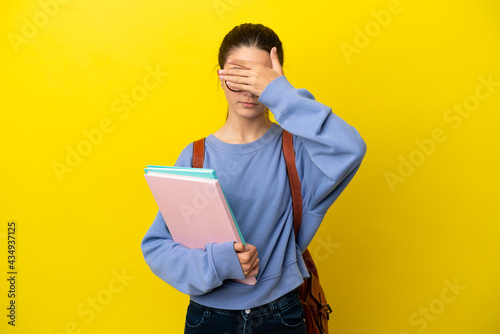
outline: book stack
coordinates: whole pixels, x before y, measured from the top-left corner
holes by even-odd
[[[245,242],[229,204],[225,196],[214,169],[148,165],[145,171],[145,178],[173,239],[188,248],[204,248],[207,243],[219,243],[234,241],[245,244]],[[236,280],[242,283],[254,285],[257,280],[253,277],[242,280]]]

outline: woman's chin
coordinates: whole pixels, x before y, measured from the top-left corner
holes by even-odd
[[[240,117],[249,119],[253,119],[262,117],[265,113],[265,110],[262,110],[254,108],[238,108],[236,112],[236,114]]]

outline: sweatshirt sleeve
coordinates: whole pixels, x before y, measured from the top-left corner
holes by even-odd
[[[258,100],[268,107],[282,128],[293,134],[297,169],[301,182],[303,201],[303,215],[301,228],[297,240],[300,248],[303,252],[312,239],[328,209],[339,196],[356,173],[366,152],[366,145],[356,129],[348,124],[333,112],[331,108],[315,100],[314,96],[305,89],[295,89],[290,83],[285,76],[280,76],[267,85]]]
[[[204,294],[221,285],[225,279],[244,279],[245,277],[233,246],[233,242],[217,243],[208,243],[204,249],[190,249],[173,240],[160,211],[158,211],[155,219],[143,239],[141,245],[142,252],[146,262],[154,274],[181,292],[191,295],[199,295]],[[191,165],[192,143],[180,155],[176,165],[187,167]]]

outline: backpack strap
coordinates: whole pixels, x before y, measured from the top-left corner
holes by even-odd
[[[293,146],[293,135],[287,131],[283,129],[282,140],[282,144],[283,152],[286,164],[287,171],[290,187],[292,199],[293,212],[294,218],[294,230],[296,237],[301,226],[302,210],[302,203],[301,186],[300,181],[297,170],[295,160],[295,152]]]
[[[293,146],[293,135],[287,131],[283,129],[282,140],[282,147],[291,191],[293,211],[294,223],[294,230],[296,237],[301,226],[302,209],[302,198],[300,181],[296,167],[295,158],[295,154]],[[193,142],[193,162],[192,166],[195,168],[203,168],[204,163],[205,145],[205,138],[203,138]]]
[[[193,168],[203,168],[204,163],[205,147],[205,137],[194,142],[193,143],[193,162],[192,164]]]

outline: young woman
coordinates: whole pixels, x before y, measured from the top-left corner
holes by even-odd
[[[307,90],[294,88],[283,74],[283,49],[280,39],[271,29],[259,24],[243,24],[232,29],[225,37],[219,49],[219,80],[228,102],[227,120],[221,128],[206,138],[204,167],[216,171],[247,245],[232,242],[207,244],[204,249],[189,249],[173,241],[160,211],[143,240],[141,246],[146,261],[154,273],[173,287],[190,296],[185,325],[185,333],[305,333],[303,313],[297,289],[309,275],[301,255],[311,241],[328,209],[351,180],[358,169],[366,150],[365,143],[356,130],[333,113],[332,109],[316,101]],[[302,225],[296,241],[294,233],[292,204],[281,140],[283,128],[292,134],[303,201]],[[190,143],[180,154],[175,166],[192,167],[193,144]],[[257,285],[246,285],[233,280],[257,275]],[[268,110],[273,113],[279,125],[269,119]]]

